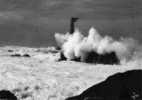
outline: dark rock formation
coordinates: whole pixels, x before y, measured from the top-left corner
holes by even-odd
[[[24,54],[24,55],[19,54],[15,53],[17,54],[12,54],[11,57],[32,57],[28,54]]]
[[[12,50],[8,50],[8,52],[15,52]]]
[[[112,64],[110,65],[115,64],[119,64],[120,62],[115,52],[112,52],[103,54],[99,54],[93,51],[86,53],[80,57],[76,57],[73,59],[72,60],[72,61],[83,62],[89,63],[102,64]],[[67,60],[68,59],[64,56],[63,52],[60,53],[60,57],[59,61]]]
[[[142,100],[142,70],[130,70],[132,71],[128,71],[124,73],[118,73],[109,77],[104,81],[89,88],[79,95],[72,97],[67,98],[66,100]]]
[[[0,90],[0,100],[18,100],[16,96],[11,92],[7,90]]]
[[[63,52],[60,52],[60,57],[58,61],[64,61],[68,59],[64,56]]]
[[[60,52],[60,57],[58,61],[66,61],[68,59],[64,56],[63,52]],[[76,57],[73,59],[71,60],[74,61],[80,62],[81,60],[80,61],[81,58],[80,57]]]
[[[24,54],[23,57],[32,57],[28,54]]]
[[[19,54],[12,54],[11,57],[21,57],[21,55]]]
[[[91,52],[89,52],[84,55],[85,56],[81,58],[82,63],[83,62],[90,63],[105,64],[119,64],[120,62],[115,52],[106,53],[102,54],[99,54],[93,51]]]

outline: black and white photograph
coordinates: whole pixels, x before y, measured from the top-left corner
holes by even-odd
[[[142,100],[142,0],[0,0],[0,100]]]

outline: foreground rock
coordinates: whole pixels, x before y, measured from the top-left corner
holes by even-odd
[[[67,98],[66,100],[142,100],[142,70],[130,70],[132,71],[128,71],[124,73],[118,73],[114,75],[109,77],[104,81],[100,83],[89,88],[79,95],[77,96]]]
[[[1,90],[0,93],[0,100],[18,100],[16,96],[11,92],[7,90]]]

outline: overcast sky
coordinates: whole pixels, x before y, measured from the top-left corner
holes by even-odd
[[[76,24],[76,26],[80,28],[85,33],[83,34],[87,34],[86,32],[89,28],[89,27],[93,26],[99,30],[102,35],[110,35],[116,38],[123,36],[127,37],[127,36],[136,38],[137,39],[141,40],[142,38],[141,31],[142,33],[142,0],[0,0],[0,41],[23,44],[30,45],[51,45],[55,44],[54,40],[54,36],[53,38],[55,32],[61,32],[66,33],[69,29],[69,21],[70,17],[74,16],[75,17],[79,17],[80,19]]]

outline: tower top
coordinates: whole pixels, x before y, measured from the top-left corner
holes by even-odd
[[[70,19],[74,22],[75,22],[80,18],[74,17],[73,17]]]

